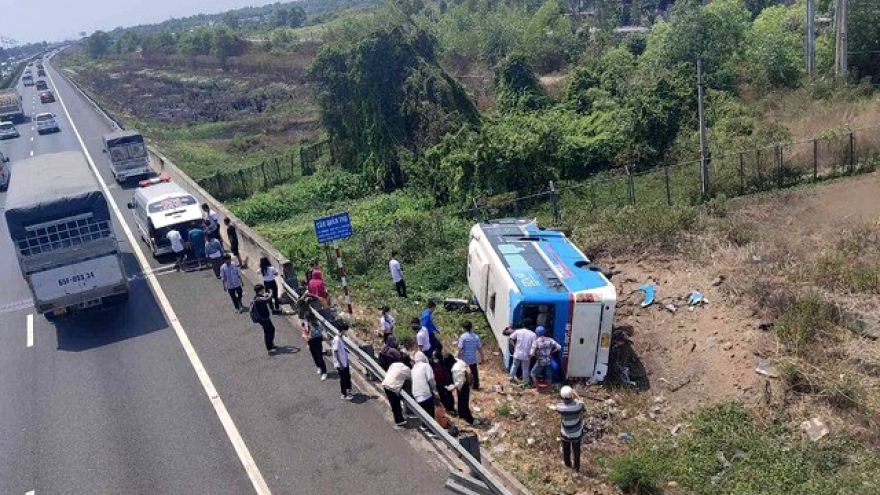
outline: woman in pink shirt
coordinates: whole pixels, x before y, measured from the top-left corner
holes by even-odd
[[[308,292],[321,299],[327,300],[328,296],[322,274],[321,269],[315,269],[312,273],[312,277],[308,283]]]

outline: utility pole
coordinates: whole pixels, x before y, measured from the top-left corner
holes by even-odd
[[[848,78],[848,45],[847,32],[848,0],[837,0],[835,16],[836,33],[836,43],[835,76],[845,82]]]
[[[709,168],[711,161],[711,153],[708,146],[705,114],[704,89],[704,80],[703,73],[702,60],[700,57],[697,62],[698,97],[699,136],[701,152],[701,194],[703,198],[708,198],[710,191],[710,172]]]
[[[808,78],[812,79],[815,75],[815,38],[814,15],[814,0],[806,0],[807,19],[806,28],[806,71]]]

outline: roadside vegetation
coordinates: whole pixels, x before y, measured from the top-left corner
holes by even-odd
[[[465,276],[466,245],[475,197],[488,216],[531,216],[567,229],[588,255],[627,274],[674,268],[670,276],[693,271],[709,281],[722,269],[729,274],[712,305],[737,316],[730,335],[739,335],[743,324],[770,328],[736,356],[753,378],[754,356],[769,361],[779,378],[766,378],[747,395],[716,387],[701,402],[677,395],[683,406],[669,406],[669,419],[648,418],[652,398],[595,387],[581,392],[623,404],[596,407],[597,420],[615,423],[592,449],[588,476],[569,476],[557,468],[553,427],[531,433],[523,417],[550,421],[542,396],[478,394],[474,401],[509,434],[486,439],[498,459],[537,494],[576,493],[588,486],[600,493],[679,494],[868,494],[877,492],[878,368],[876,342],[852,334],[841,317],[842,307],[870,313],[880,292],[880,263],[876,224],[850,225],[845,215],[822,221],[837,228],[809,234],[793,228],[789,219],[814,218],[818,213],[791,209],[820,186],[731,200],[719,189],[712,199],[699,197],[697,168],[676,165],[698,162],[696,59],[704,62],[709,145],[715,156],[816,137],[843,137],[848,129],[880,125],[880,65],[880,5],[870,0],[850,0],[851,80],[833,78],[834,34],[830,25],[818,26],[816,78],[808,78],[803,69],[804,2],[717,0],[707,5],[680,0],[663,12],[656,1],[570,3],[557,0],[519,2],[399,0],[389,2],[299,2],[95,34],[60,59],[64,70],[196,179],[228,173],[279,157],[301,167],[291,181],[229,202],[233,211],[302,268],[311,258],[333,267],[328,251],[315,244],[312,219],[327,213],[350,211],[357,234],[343,245],[361,336],[373,329],[378,307],[389,303],[398,318],[398,338],[405,343],[413,338],[405,324],[430,297],[469,297]],[[670,169],[671,194],[655,176],[639,175],[632,184],[642,200],[629,205],[624,181],[597,192],[584,186],[593,181],[656,171]],[[386,264],[391,249],[401,252],[411,299],[394,298]],[[627,317],[641,331],[685,332],[661,311]],[[805,439],[799,422],[819,416],[832,425],[830,435],[816,442]],[[558,196],[558,216],[548,200],[509,203],[514,198],[547,191],[550,181],[568,188]],[[438,316],[444,339],[451,344],[465,315],[440,311]],[[868,139],[860,170],[872,170],[879,150]],[[729,365],[732,355],[706,359],[704,375]],[[312,167],[302,167],[303,149],[321,154]],[[833,18],[833,2],[818,1],[818,13]],[[485,340],[492,340],[480,315],[471,316]],[[614,31],[622,25],[649,27],[646,33]],[[670,435],[668,421],[685,425],[680,434]],[[635,442],[617,441],[617,433],[633,433]],[[658,352],[652,342],[639,352]]]

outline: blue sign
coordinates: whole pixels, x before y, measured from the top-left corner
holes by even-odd
[[[313,220],[318,243],[322,244],[342,239],[348,238],[352,236],[352,228],[349,213],[345,212]]]

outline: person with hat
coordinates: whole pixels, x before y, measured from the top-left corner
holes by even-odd
[[[538,326],[536,329],[537,338],[532,345],[531,355],[535,357],[536,361],[531,371],[531,377],[535,380],[536,384],[542,386],[551,378],[552,370],[552,355],[562,348],[556,341],[547,335],[546,329],[542,326]]]
[[[569,386],[564,386],[560,391],[561,402],[556,405],[555,410],[561,415],[561,434],[564,464],[568,467],[573,467],[576,471],[580,471],[580,462],[582,441],[584,430],[584,424],[583,417],[585,406],[583,402],[574,398],[574,390]]]

